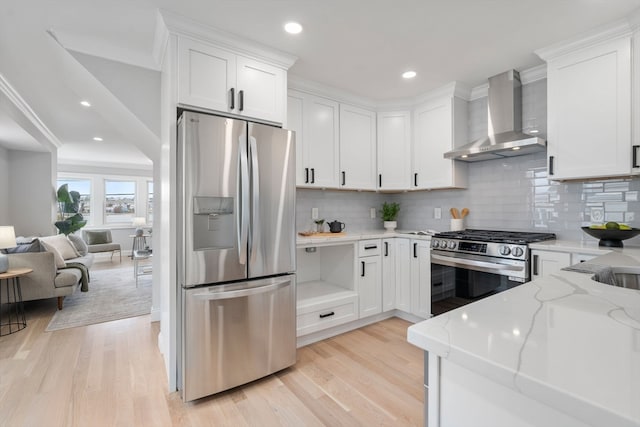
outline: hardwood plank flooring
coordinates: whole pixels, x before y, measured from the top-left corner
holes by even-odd
[[[410,323],[393,318],[299,349],[297,364],[293,367],[247,385],[187,404],[182,402],[178,393],[168,393],[163,359],[157,348],[158,323],[145,316],[51,332],[44,331],[56,308],[56,300],[26,302],[28,327],[22,331],[0,338],[0,426],[285,426],[387,426],[422,425],[423,390],[422,379],[422,351],[406,342],[406,330]]]

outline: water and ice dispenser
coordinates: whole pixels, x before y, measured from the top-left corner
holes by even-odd
[[[234,198],[230,197],[209,197],[195,196],[193,202],[193,250],[230,249],[236,247],[236,228],[234,210]]]

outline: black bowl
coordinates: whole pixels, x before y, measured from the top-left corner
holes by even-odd
[[[634,237],[640,233],[640,229],[633,228],[629,230],[605,229],[595,229],[587,227],[582,227],[583,231],[591,236],[599,239],[599,246],[610,247],[623,247],[622,240],[625,240]]]

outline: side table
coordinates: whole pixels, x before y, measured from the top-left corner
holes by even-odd
[[[26,320],[19,278],[34,271],[29,268],[13,268],[4,273],[0,273],[0,336],[11,334],[26,328]],[[5,310],[2,309],[2,303],[13,305]],[[3,287],[6,291],[3,297]]]

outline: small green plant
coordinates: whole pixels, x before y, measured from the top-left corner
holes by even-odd
[[[384,202],[380,211],[383,221],[396,221],[398,213],[399,213],[400,207],[399,203],[393,202],[390,203]]]
[[[313,221],[316,223],[314,224],[319,225],[323,225],[325,221],[324,219],[318,219]]]

